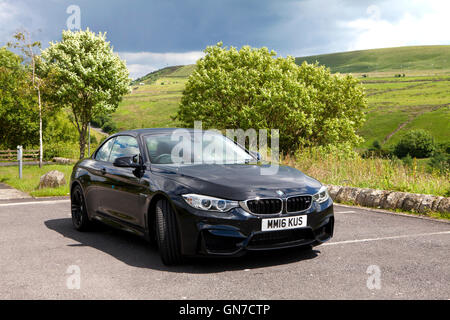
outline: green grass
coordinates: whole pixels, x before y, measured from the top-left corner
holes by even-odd
[[[67,196],[69,193],[69,187],[70,177],[73,166],[71,165],[44,165],[42,169],[35,165],[31,166],[23,166],[23,178],[19,180],[18,168],[17,166],[9,167],[0,167],[0,182],[4,183],[19,190],[29,194],[34,197],[59,196]],[[66,185],[56,188],[45,188],[40,190],[38,189],[40,177],[46,173],[53,170],[58,170],[65,174]]]
[[[434,173],[427,172],[427,159],[416,160],[412,166],[407,166],[400,160],[370,159],[363,159],[359,157],[352,159],[345,159],[331,153],[323,153],[306,150],[295,157],[283,157],[282,163],[292,166],[313,177],[326,184],[349,186],[355,187],[397,191],[442,196],[447,196],[450,191],[450,174],[443,175]],[[449,218],[449,213],[441,213],[431,212],[427,214],[430,217]]]
[[[440,196],[446,196],[450,190],[450,178],[449,174],[443,175],[430,173],[426,171],[426,160],[420,162],[416,160],[416,164],[410,167],[403,164],[402,160],[368,159],[363,159],[359,157],[354,159],[342,159],[332,154],[316,154],[307,152],[303,152],[301,155],[294,159],[288,157],[284,162],[296,167],[300,170],[326,184],[345,185],[356,187],[407,192]]]

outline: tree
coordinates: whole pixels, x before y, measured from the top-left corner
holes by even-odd
[[[412,130],[406,133],[404,137],[396,144],[394,149],[394,153],[397,157],[402,158],[409,154],[411,157],[420,158],[426,158],[432,155],[435,149],[434,139],[430,133],[425,130],[420,129],[416,130]]]
[[[10,149],[15,149],[17,145],[30,146],[37,144],[38,130],[38,115],[36,111],[36,101],[33,88],[30,84],[28,72],[26,68],[22,63],[23,59],[14,53],[5,48],[0,48],[0,134],[1,138],[0,142],[0,146]]]
[[[19,48],[30,61],[30,66],[29,64],[32,86],[36,91],[37,95],[37,99],[39,110],[39,147],[40,145],[39,154],[39,167],[42,168],[43,158],[43,133],[42,112],[41,89],[42,83],[41,79],[37,75],[36,71],[36,67],[39,58],[37,53],[34,51],[40,51],[41,47],[40,42],[33,42],[31,39],[31,35],[26,30],[21,32],[17,32],[14,36],[17,42],[13,43],[8,43],[8,45],[14,48]]]
[[[106,33],[95,34],[88,29],[84,31],[63,31],[61,41],[52,43],[47,49],[42,52],[42,58],[44,62],[44,69],[47,74],[52,73],[52,80],[53,90],[49,90],[48,99],[53,103],[69,107],[72,115],[71,119],[78,131],[79,135],[80,159],[85,156],[86,143],[88,124],[92,118],[100,114],[109,114],[115,111],[123,96],[129,92],[129,73],[124,61],[120,59],[118,55],[114,53],[110,43],[106,41]]]
[[[363,90],[358,81],[350,75],[332,75],[327,68],[304,63],[300,66],[296,65],[293,57],[282,58],[276,57],[276,53],[265,48],[256,49],[245,46],[238,50],[232,47],[228,49],[220,43],[215,46],[205,48],[205,57],[197,61],[195,70],[190,77],[184,90],[179,111],[177,117],[183,125],[191,127],[195,121],[202,121],[204,127],[222,129],[233,128],[250,129],[280,129],[280,150],[287,152],[293,152],[301,146],[354,145],[361,143],[362,139],[355,132],[364,122],[364,110],[367,106]]]

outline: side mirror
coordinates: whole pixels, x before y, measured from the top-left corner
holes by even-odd
[[[139,168],[141,167],[141,164],[140,164],[137,156],[133,156],[131,157],[122,157],[116,158],[113,164],[114,166],[119,167]]]

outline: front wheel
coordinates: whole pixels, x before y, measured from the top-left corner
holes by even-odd
[[[156,205],[156,229],[157,241],[162,261],[165,265],[174,265],[182,262],[182,257],[180,251],[180,246],[178,230],[176,220],[175,213],[167,200],[159,200]]]
[[[82,189],[79,185],[76,185],[72,191],[71,196],[71,201],[72,223],[76,230],[81,231],[86,231],[90,229],[93,223],[89,219],[87,213],[87,209],[85,200]]]

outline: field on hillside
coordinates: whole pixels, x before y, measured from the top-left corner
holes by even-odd
[[[369,147],[376,139],[387,146],[396,144],[403,134],[412,129],[425,129],[431,132],[438,142],[450,141],[450,75],[432,76],[420,76],[399,78],[393,77],[375,77],[371,78],[369,73],[369,78],[363,78],[362,82],[369,102],[369,109],[367,115],[367,120],[360,133],[366,140],[361,147]]]
[[[434,72],[441,70],[450,70],[450,46],[438,46],[413,46],[365,50],[346,52],[327,54],[296,58],[296,62],[300,64],[304,61],[311,63],[319,62],[319,64],[324,65],[330,68],[332,72],[349,73],[384,72],[396,71],[401,73],[413,70],[419,71]]]
[[[183,90],[189,76],[193,71],[194,65],[189,65],[185,66],[180,66],[168,67],[151,73],[132,82],[131,93],[125,97],[112,117],[119,130],[123,130],[139,128],[168,127],[176,127],[177,123],[173,118],[176,114]]]
[[[295,59],[299,63],[305,60],[311,62],[317,61],[330,67],[333,72],[351,72],[360,79],[365,89],[369,105],[366,124],[359,131],[366,141],[359,147],[367,148],[376,140],[387,146],[392,146],[410,129],[428,129],[438,142],[450,142],[450,46],[422,46],[368,50],[307,57]],[[120,130],[147,127],[173,127],[178,125],[173,118],[176,114],[183,90],[188,77],[194,69],[194,65],[164,68],[134,81],[131,94],[126,97],[112,117]],[[398,78],[398,74],[406,76]]]
[[[140,128],[165,127],[171,127],[176,126],[176,122],[171,118],[176,114],[181,97],[187,78],[160,78],[151,84],[137,85],[132,85],[132,93],[124,98],[117,110],[113,115],[113,120],[116,124],[118,129],[122,130]]]

